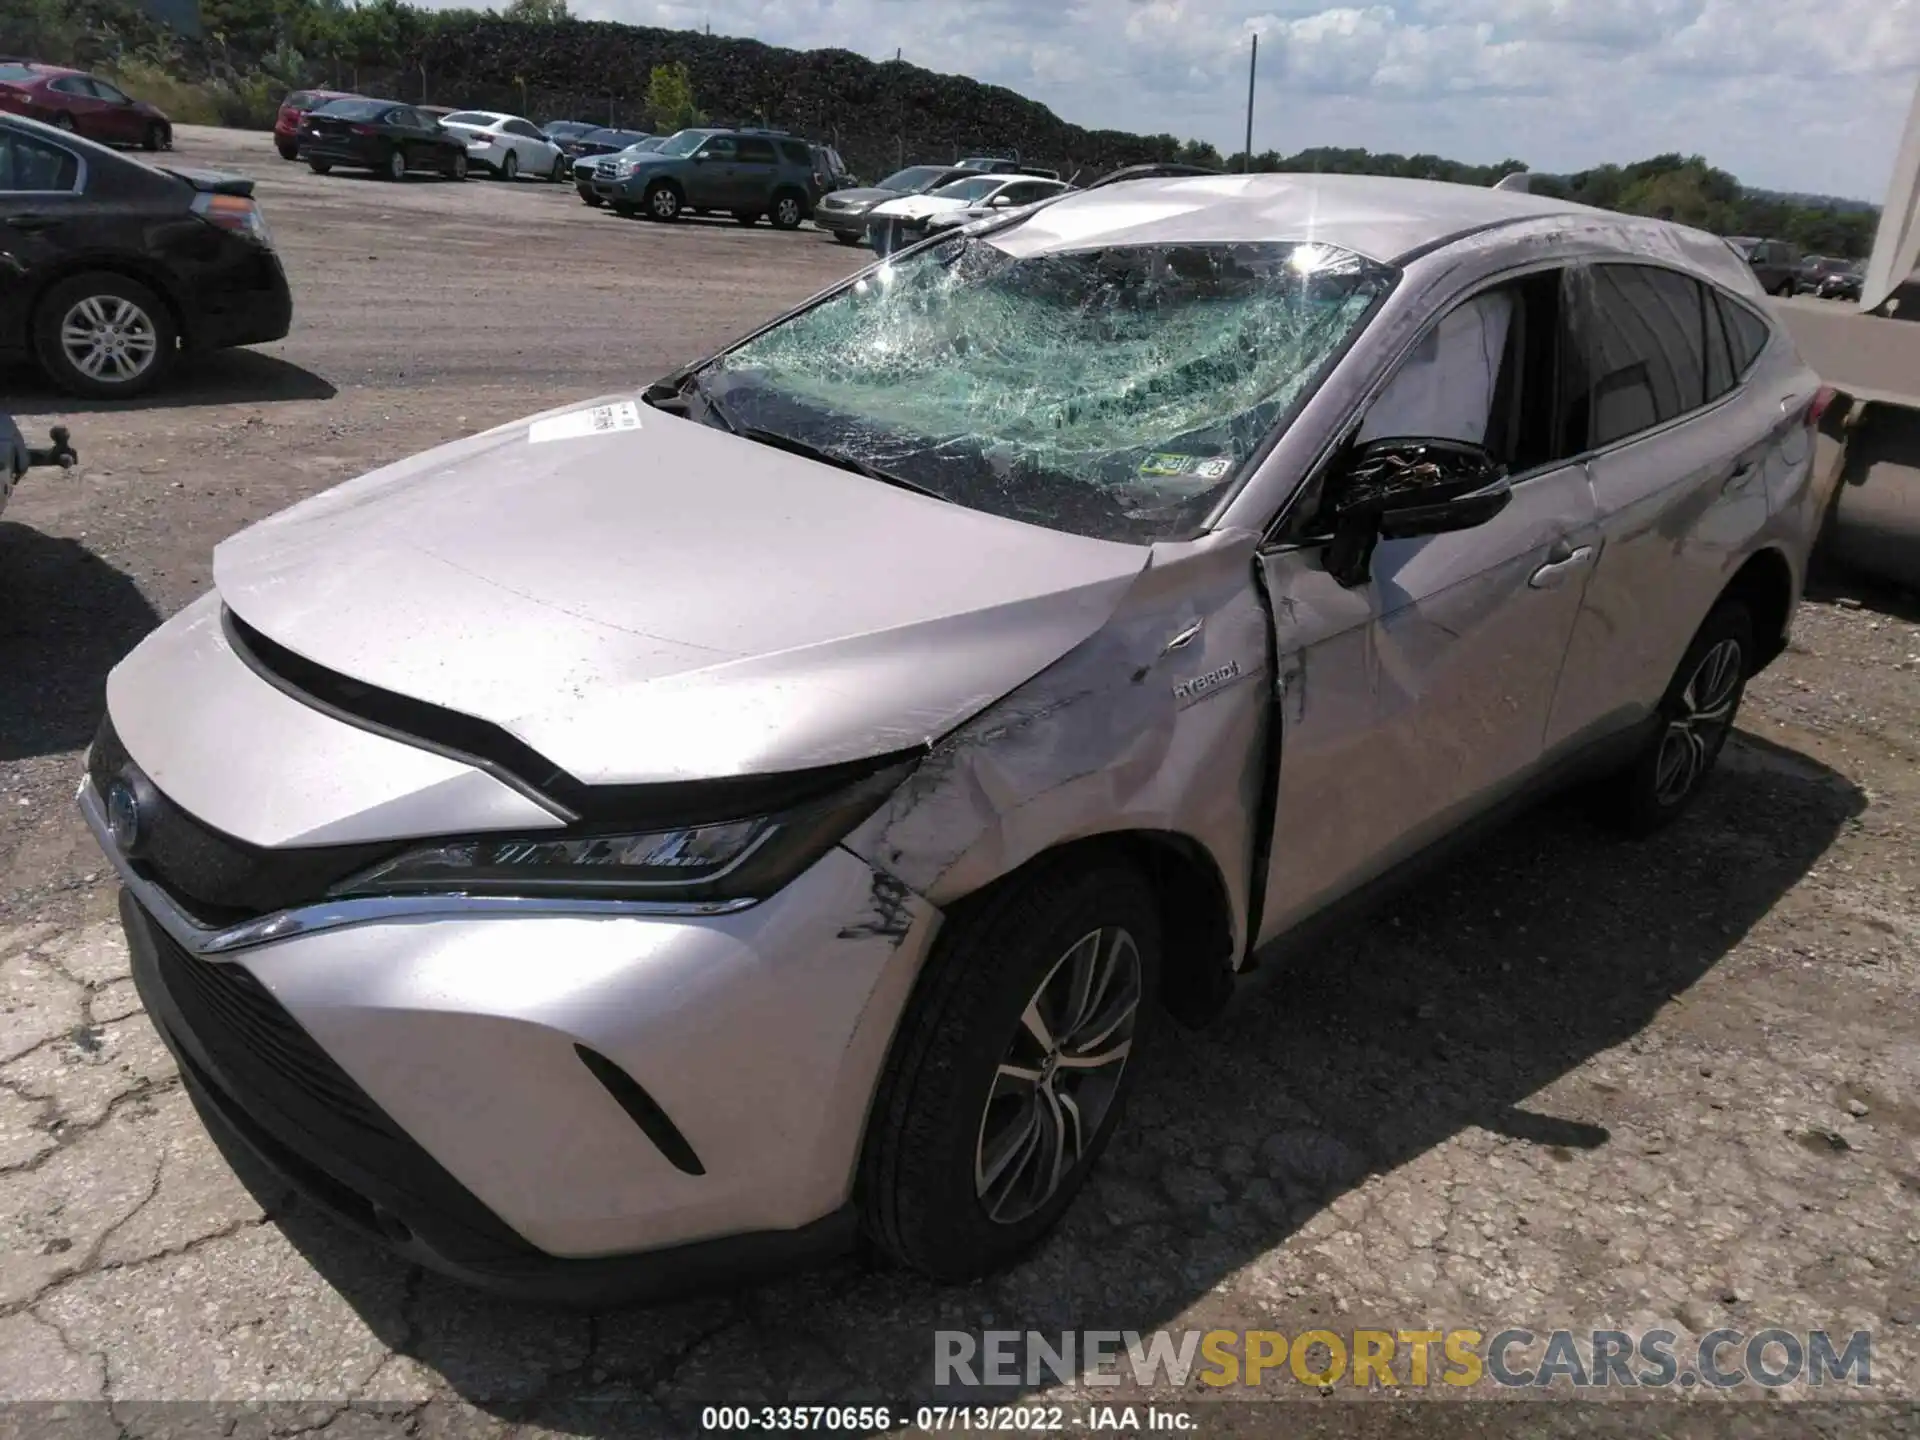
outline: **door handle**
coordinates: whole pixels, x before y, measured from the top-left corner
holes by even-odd
[[[1723,485],[1722,494],[1731,495],[1743,490],[1756,472],[1756,464],[1747,460],[1736,467]]]
[[[1531,588],[1548,589],[1556,587],[1571,573],[1588,562],[1594,554],[1593,546],[1570,547],[1563,541],[1557,541],[1549,550],[1549,560],[1532,573],[1528,582]]]

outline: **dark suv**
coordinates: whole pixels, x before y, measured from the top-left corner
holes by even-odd
[[[652,153],[627,152],[601,160],[594,169],[593,191],[619,215],[642,213],[654,220],[674,221],[683,213],[731,213],[741,224],[753,224],[764,214],[778,229],[795,229],[811,212],[815,186],[813,150],[806,141],[780,131],[702,128],[679,131]]]
[[[1794,294],[1800,260],[1797,248],[1782,240],[1741,236],[1728,237],[1728,241],[1747,261],[1763,289],[1770,295],[1787,296]]]

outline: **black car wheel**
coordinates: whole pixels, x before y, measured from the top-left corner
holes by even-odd
[[[1755,657],[1753,622],[1745,604],[1729,599],[1714,607],[1684,656],[1657,711],[1657,728],[1637,758],[1624,770],[1595,791],[1605,816],[1629,834],[1647,835],[1675,820],[1695,797],[1717,761],[1733,725]]]
[[[577,187],[577,192],[582,202],[592,208],[600,208],[604,202],[598,194],[588,189]]]
[[[861,243],[862,238],[860,234],[840,231],[832,232],[835,241],[841,245],[854,246]]]
[[[296,160],[298,156],[298,146],[293,142],[282,140],[276,140],[275,147],[277,152],[283,160],[290,161]]]
[[[649,217],[657,221],[672,222],[679,218],[684,202],[679,190],[670,182],[656,181],[647,188],[644,197],[644,206]]]
[[[329,173],[332,167],[331,162],[318,159],[310,159],[308,163],[312,172],[323,177]]]
[[[469,168],[468,158],[464,150],[453,152],[449,173],[452,179],[459,182],[468,180]]]
[[[48,376],[64,390],[89,398],[112,399],[141,394],[158,381],[171,366],[176,356],[177,330],[168,308],[150,288],[128,277],[108,272],[90,272],[67,278],[53,285],[34,310],[35,351]]]
[[[792,230],[797,228],[805,217],[806,208],[802,198],[789,192],[775,197],[770,217],[774,228],[781,230]]]
[[[566,158],[563,154],[556,157],[548,177],[551,183],[559,184],[564,183],[569,179],[570,173]]]
[[[404,153],[397,147],[388,152],[384,165],[384,173],[387,179],[396,182],[402,181],[406,178],[407,166]]]
[[[72,116],[64,111],[55,116],[52,123],[55,127],[72,133],[76,127]]]
[[[498,173],[500,178],[505,181],[512,182],[517,178],[519,164],[516,151],[508,150],[503,159]]]
[[[734,211],[733,216],[737,223],[746,226],[756,225],[760,217],[759,212],[751,211]]]
[[[168,132],[166,127],[158,122],[152,122],[146,128],[143,138],[143,148],[149,152],[156,152],[168,146]]]
[[[1045,862],[960,907],[943,929],[892,1044],[863,1149],[857,1192],[864,1229],[878,1250],[897,1262],[945,1281],[978,1277],[1010,1264],[1050,1229],[1070,1204],[1117,1123],[1138,1048],[1150,1035],[1160,960],[1160,919],[1143,877],[1118,857]]]

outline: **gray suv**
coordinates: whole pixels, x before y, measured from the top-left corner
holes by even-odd
[[[741,224],[753,224],[764,214],[777,229],[795,229],[812,212],[814,153],[806,141],[776,131],[690,128],[674,134],[650,154],[629,152],[602,159],[594,168],[592,192],[619,215],[645,214],[651,220],[674,221],[684,213],[731,213]]]

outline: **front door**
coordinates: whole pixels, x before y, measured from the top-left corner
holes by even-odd
[[[39,288],[38,281],[67,256],[80,248],[100,219],[97,208],[76,191],[82,168],[78,154],[55,141],[0,126],[0,276],[14,276],[20,283],[0,283],[0,338],[26,337],[29,303]]]
[[[1555,379],[1561,340],[1561,275],[1553,270],[1497,285],[1461,302],[1425,334],[1369,409],[1355,442],[1425,436],[1480,443],[1510,468],[1512,502],[1494,518],[1468,531],[1379,542],[1367,583],[1345,588],[1326,569],[1325,529],[1308,508],[1260,556],[1274,619],[1281,727],[1277,813],[1260,940],[1265,940],[1397,863],[1514,790],[1536,766],[1563,660],[1598,545],[1595,505],[1586,472],[1563,436]],[[1328,502],[1338,494],[1338,455],[1319,490]]]
[[[686,199],[689,208],[724,210],[734,208],[740,200],[737,172],[739,167],[736,142],[731,136],[715,136],[706,141],[698,152],[694,163],[687,168]]]

